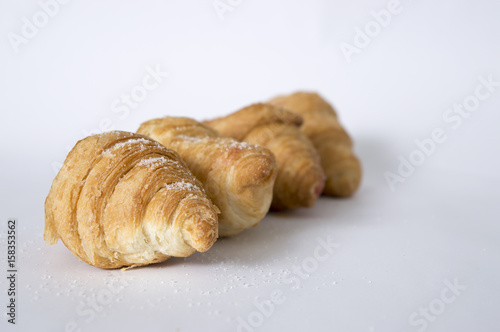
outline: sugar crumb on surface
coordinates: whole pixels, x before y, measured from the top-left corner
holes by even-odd
[[[167,190],[185,190],[192,191],[199,190],[201,189],[197,186],[191,183],[183,181],[178,181],[180,182],[175,182],[168,184],[164,185]]]

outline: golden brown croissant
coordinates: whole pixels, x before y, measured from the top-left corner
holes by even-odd
[[[204,122],[224,136],[227,136],[253,144],[261,145],[268,148],[275,154],[278,166],[278,173],[274,189],[274,195],[271,207],[275,210],[290,209],[301,207],[312,207],[324,187],[325,176],[320,164],[319,155],[310,141],[298,128],[302,123],[301,116],[272,105],[259,103],[251,105],[224,117]]]
[[[146,135],[177,151],[193,173],[203,184],[209,197],[221,210],[219,217],[219,236],[229,236],[237,234],[243,230],[257,225],[267,212],[272,201],[273,187],[276,176],[276,164],[274,156],[268,149],[258,146],[238,142],[230,138],[223,138],[213,129],[192,119],[183,117],[166,117],[159,119],[154,119],[143,123],[138,130],[138,133]]]
[[[186,257],[197,251],[203,252],[209,249],[217,238],[217,208],[206,196],[202,187],[182,161],[176,152],[145,136],[126,132],[115,131],[88,137],[78,142],[68,155],[60,171],[55,178],[45,203],[45,241],[49,244],[55,244],[60,238],[69,250],[85,262],[100,268],[118,268],[124,266],[137,266],[164,261],[171,256]]]
[[[324,190],[325,195],[344,197],[352,195],[356,191],[360,184],[362,175],[361,165],[359,160],[354,154],[352,149],[353,143],[351,139],[338,120],[337,115],[332,106],[316,93],[299,92],[286,96],[279,96],[271,100],[270,103],[283,107],[301,115],[304,119],[304,123],[301,129],[311,140],[321,156],[321,163],[327,177],[326,184]]]

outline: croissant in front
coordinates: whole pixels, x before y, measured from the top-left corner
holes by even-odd
[[[195,179],[176,152],[145,136],[126,132],[115,131],[88,137],[78,142],[68,155],[63,166],[54,180],[45,204],[45,241],[49,244],[55,244],[59,238],[77,257],[91,265],[102,268],[115,268],[144,265],[164,261],[172,256],[185,257],[197,251],[203,252],[209,249],[218,237],[217,215],[218,209],[207,197],[199,181]]]

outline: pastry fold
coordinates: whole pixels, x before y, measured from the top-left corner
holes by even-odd
[[[243,230],[257,225],[268,211],[272,200],[273,188],[277,173],[276,161],[272,152],[263,147],[239,142],[230,138],[223,138],[213,129],[193,119],[182,117],[166,117],[150,120],[141,124],[138,133],[146,135],[169,147],[178,152],[181,157],[193,173],[203,184],[209,197],[219,208],[221,212],[219,216],[219,236],[231,236],[239,233]]]
[[[319,156],[310,140],[298,129],[302,123],[302,117],[279,107],[268,104],[258,103],[244,108],[227,116],[204,122],[222,135],[252,144],[264,146],[273,152],[276,157],[278,168],[278,173],[274,189],[273,200],[271,206],[273,210],[295,209],[301,207],[312,207],[324,187],[325,176],[320,164]]]
[[[54,180],[45,203],[45,230],[44,237],[47,244],[54,244],[60,239],[72,253],[89,264],[101,268],[115,268],[144,265],[164,261],[171,256],[186,257],[197,251],[203,252],[209,249],[218,237],[217,218],[218,209],[207,197],[201,184],[192,174],[176,152],[143,135],[119,131],[114,131],[88,137],[78,142],[68,155],[61,169]]]
[[[307,135],[312,142],[319,153],[321,158],[321,163],[327,178],[323,194],[332,196],[345,197],[352,195],[358,188],[360,184],[362,176],[362,170],[360,161],[353,152],[353,142],[348,134],[339,121],[336,113],[332,106],[317,93],[301,92],[297,92],[287,96],[279,96],[271,100],[270,103],[287,109],[302,116],[304,120],[301,130]]]

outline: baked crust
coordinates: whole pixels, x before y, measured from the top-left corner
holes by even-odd
[[[47,244],[54,244],[60,239],[72,253],[89,264],[101,268],[115,268],[144,265],[164,261],[171,256],[186,257],[195,252],[208,250],[217,239],[217,208],[207,197],[201,184],[192,174],[176,152],[143,135],[119,131],[114,131],[88,137],[78,142],[68,155],[62,167],[53,182],[45,203],[45,230],[44,237]]]
[[[277,168],[275,158],[271,151],[263,147],[239,142],[230,138],[223,138],[213,129],[193,119],[182,117],[165,117],[163,118],[150,120],[141,124],[138,133],[146,135],[177,151],[193,173],[203,184],[209,197],[219,208],[221,212],[219,219],[219,236],[226,236],[236,235],[245,229],[256,226],[267,213],[271,204],[274,184],[277,172]]]
[[[253,144],[264,146],[272,151],[276,157],[278,168],[278,173],[274,189],[274,194],[271,209],[276,210],[293,209],[301,207],[312,207],[323,189],[325,176],[320,164],[319,156],[310,140],[301,132],[299,128],[303,120],[301,116],[279,107],[268,104],[258,103],[244,108],[227,116],[204,122],[224,136],[227,136]]]
[[[358,188],[360,184],[362,176],[362,170],[360,161],[353,152],[353,141],[340,123],[336,113],[332,106],[317,93],[309,92],[297,92],[287,96],[279,96],[271,100],[270,103],[283,107],[302,116],[304,120],[301,130],[307,135],[312,142],[319,153],[321,158],[321,163],[327,178],[325,187],[323,193],[330,196],[345,197],[352,195]]]

